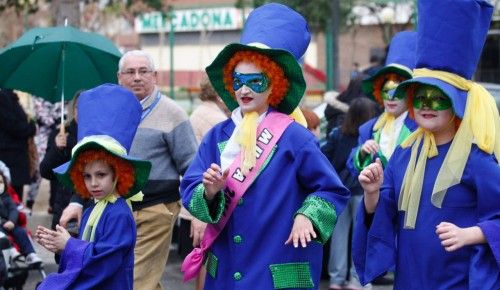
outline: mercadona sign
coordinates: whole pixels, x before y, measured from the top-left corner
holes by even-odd
[[[190,31],[202,31],[231,30],[241,29],[243,20],[241,10],[233,7],[223,7],[219,8],[195,9],[175,10],[170,14],[159,12],[154,12],[142,14],[135,18],[135,30],[139,33],[151,33],[171,30],[171,22],[173,30],[177,32]],[[168,20],[171,16],[171,21]]]

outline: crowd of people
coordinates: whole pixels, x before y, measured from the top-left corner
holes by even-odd
[[[326,139],[319,145],[320,118],[302,103],[306,85],[300,63],[311,38],[304,16],[284,5],[271,2],[253,10],[248,16],[239,42],[226,45],[206,69],[207,77],[200,83],[200,105],[189,115],[157,87],[158,73],[151,57],[146,51],[134,50],[124,53],[117,66],[118,84],[104,84],[77,92],[71,105],[72,120],[52,129],[35,172],[30,164],[30,142],[36,134],[37,122],[22,109],[15,91],[0,89],[0,234],[13,237],[8,249],[31,265],[41,263],[18,212],[25,186],[36,181],[37,173],[50,181],[50,212],[53,218],[50,227],[39,225],[32,236],[39,245],[52,253],[60,268],[46,277],[36,289],[164,289],[161,280],[174,238],[184,261],[181,268],[185,281],[196,279],[194,289],[318,289],[325,266],[331,290],[370,289],[374,283],[393,283],[395,289],[500,289],[500,163],[500,118],[495,102],[486,90],[471,80],[483,47],[493,7],[485,0],[418,0],[418,30],[397,32],[389,44],[385,64],[374,70],[356,71],[344,93],[328,97]],[[392,271],[395,281],[384,277]]]

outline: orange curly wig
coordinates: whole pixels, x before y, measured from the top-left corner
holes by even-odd
[[[383,106],[382,91],[384,84],[388,81],[392,81],[400,83],[408,79],[395,73],[388,73],[380,76],[373,81],[373,94],[375,97],[375,99],[379,104]]]
[[[262,70],[268,79],[271,85],[271,91],[268,98],[269,105],[276,107],[283,99],[287,93],[289,88],[289,83],[284,73],[283,69],[270,58],[267,56],[257,52],[251,51],[239,51],[234,54],[225,66],[223,70],[223,80],[227,91],[236,99],[233,87],[233,72],[237,64],[243,61],[252,63]]]
[[[408,110],[408,114],[414,121],[415,119],[415,113],[413,105],[413,100],[416,92],[416,88],[420,85],[412,83],[414,84],[409,84],[407,88],[406,93],[407,98],[406,99]],[[457,131],[461,123],[461,119],[459,118],[454,118],[453,123],[454,121],[455,131]]]
[[[134,169],[131,164],[124,160],[112,155],[104,150],[94,149],[90,149],[83,152],[78,155],[74,164],[70,171],[70,177],[78,194],[84,198],[92,197],[85,184],[84,177],[84,169],[86,165],[94,161],[99,160],[104,162],[111,166],[115,174],[115,178],[117,178],[116,190],[120,196],[126,195],[135,182]]]

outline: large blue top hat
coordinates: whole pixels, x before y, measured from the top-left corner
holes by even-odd
[[[380,77],[389,73],[395,73],[407,79],[412,79],[412,71],[415,67],[416,59],[416,53],[417,33],[412,31],[403,31],[394,35],[390,43],[384,67],[379,70],[373,75],[362,81],[362,89],[364,93],[374,99],[377,99],[374,94],[374,89],[382,89],[380,88],[374,88],[374,81]]]
[[[424,68],[452,73],[469,80],[471,79],[477,67],[489,28],[494,7],[486,0],[419,0],[418,5],[418,31],[416,68]],[[467,96],[467,92],[461,90],[448,83],[436,78],[415,75],[413,79],[402,83],[397,89],[397,94],[404,93],[410,84],[416,83],[433,85],[439,88],[452,100],[454,112],[458,117],[463,118]]]
[[[127,156],[141,119],[142,107],[132,92],[119,85],[109,84],[105,84],[83,92],[78,99],[78,142],[72,150],[72,159],[68,162],[54,169],[54,171],[62,184],[70,188],[74,188],[69,172],[74,165],[79,154],[88,149],[102,149],[113,155],[122,159],[130,163],[134,169],[135,181],[126,197],[133,195],[140,191],[148,179],[151,166],[150,162],[137,159]]]
[[[310,35],[306,21],[299,13],[284,5],[276,3],[270,3],[257,8],[250,13],[244,27],[239,43],[233,43],[226,46],[206,69],[209,78],[214,88],[231,111],[239,106],[234,97],[225,87],[223,71],[225,66],[234,54],[239,51],[255,51],[268,56],[282,68],[290,84],[288,92],[277,107],[278,111],[289,114],[296,108],[305,91],[306,85],[298,60],[303,56],[310,42]]]

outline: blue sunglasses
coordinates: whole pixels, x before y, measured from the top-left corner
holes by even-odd
[[[261,73],[253,73],[247,74],[239,73],[235,71],[233,74],[233,87],[234,91],[238,90],[244,85],[251,89],[253,91],[257,93],[262,93],[266,91],[269,86],[269,81],[265,74]]]

